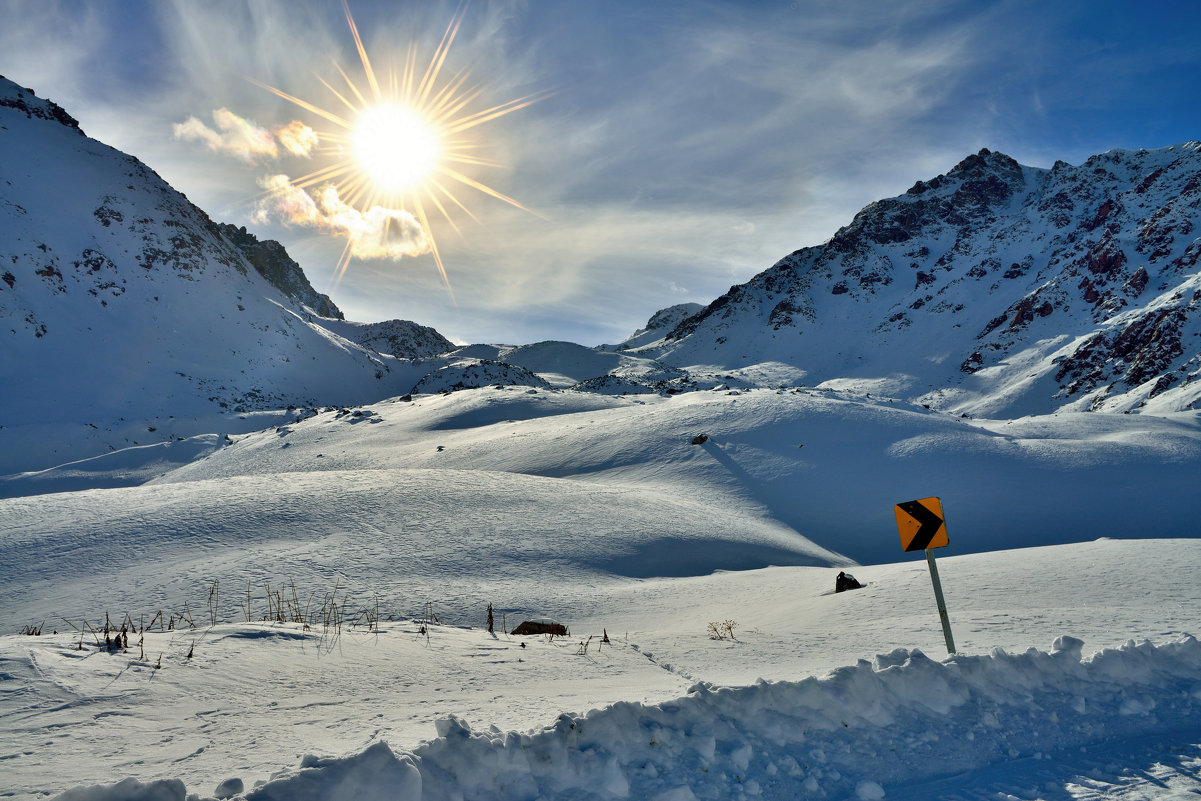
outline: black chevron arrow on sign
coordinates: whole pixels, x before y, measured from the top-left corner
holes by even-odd
[[[913,534],[912,538],[904,548],[905,552],[924,550],[928,548],[944,524],[944,519],[919,501],[918,500],[897,504],[897,508],[908,515],[919,524],[918,530]]]

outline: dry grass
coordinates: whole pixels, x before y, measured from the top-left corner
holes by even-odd
[[[708,623],[708,635],[710,639],[719,640],[723,640],[727,639],[734,640],[734,629],[737,625],[736,621],[727,619],[723,621],[712,621]]]

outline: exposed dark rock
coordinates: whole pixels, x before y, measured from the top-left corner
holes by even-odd
[[[1008,279],[1012,279],[1020,277],[1025,274],[1026,270],[1020,263],[1012,263],[1010,267],[1004,272],[1002,277]]]
[[[1132,276],[1127,281],[1123,286],[1123,291],[1128,295],[1132,297],[1136,297],[1142,293],[1146,287],[1149,281],[1149,276],[1145,268],[1140,266]]]
[[[1106,199],[1098,208],[1093,217],[1082,226],[1087,230],[1094,230],[1102,226],[1119,207],[1117,203],[1112,199]]]
[[[84,135],[77,120],[54,102],[37,97],[31,89],[21,87],[7,80],[4,76],[0,74],[0,108],[11,108],[23,113],[29,118],[35,118],[53,121]]]
[[[216,223],[213,228],[238,249],[259,274],[287,298],[310,309],[320,317],[342,320],[344,315],[327,295],[316,292],[298,264],[290,258],[282,245],[274,240],[259,240],[244,228],[226,224]]]
[[[1103,279],[1114,280],[1122,276],[1122,268],[1127,263],[1127,258],[1124,252],[1114,239],[1107,234],[1104,238],[1091,248],[1087,254],[1084,265],[1090,273]]]
[[[1067,390],[1069,395],[1093,389],[1114,378],[1120,378],[1128,387],[1135,387],[1163,372],[1183,353],[1181,330],[1188,318],[1183,309],[1176,308],[1148,312],[1115,332],[1095,334],[1079,346],[1072,355],[1061,363],[1056,375],[1058,381],[1071,380]]]
[[[1139,194],[1144,194],[1164,173],[1164,168],[1158,168],[1146,176],[1140,184],[1136,187],[1134,191]]]
[[[514,636],[546,635],[557,636],[568,636],[568,630],[565,625],[557,623],[544,621],[525,621],[509,633]]]
[[[1019,302],[1010,319],[1009,329],[1013,331],[1025,326],[1037,317],[1047,317],[1054,311],[1053,305],[1047,300],[1037,305],[1037,296],[1027,296]]]

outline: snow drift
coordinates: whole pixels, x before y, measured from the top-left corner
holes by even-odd
[[[956,655],[936,663],[918,650],[898,650],[800,682],[762,682],[750,687],[722,688],[700,683],[676,701],[651,705],[621,703],[582,715],[561,715],[554,725],[536,733],[477,732],[453,715],[438,722],[438,737],[410,751],[396,752],[381,741],[348,758],[304,757],[300,769],[244,794],[248,801],[383,801],[530,799],[702,799],[835,797],[884,798],[889,788],[1025,757],[1040,759],[1059,752],[1137,736],[1194,729],[1201,706],[1201,643],[1189,636],[1163,645],[1132,642],[1082,659],[1082,640],[1061,635],[1048,653],[1031,648],[1022,654]],[[118,785],[77,788],[59,796],[60,801],[184,801],[186,788],[178,779],[141,784],[130,779]]]

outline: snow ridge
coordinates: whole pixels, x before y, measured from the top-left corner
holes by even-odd
[[[399,755],[381,741],[348,758],[304,757],[300,769],[246,793],[247,801],[314,801],[339,798],[421,800],[426,799],[654,799],[681,801],[701,799],[831,797],[878,799],[906,784],[980,769],[1008,760],[1039,759],[1116,740],[1192,729],[1201,708],[1201,644],[1191,636],[1161,645],[1131,642],[1082,659],[1082,640],[1061,635],[1048,653],[1032,648],[1018,655],[998,649],[985,656],[954,655],[936,663],[918,650],[900,649],[800,682],[762,682],[746,687],[720,688],[701,682],[676,701],[649,705],[624,702],[582,715],[561,715],[552,726],[535,733],[476,731],[453,715],[437,722],[438,737]],[[144,784],[128,780],[115,787],[77,788],[60,796],[60,801],[103,801],[117,790],[124,799],[184,799],[184,785],[176,779]]]

